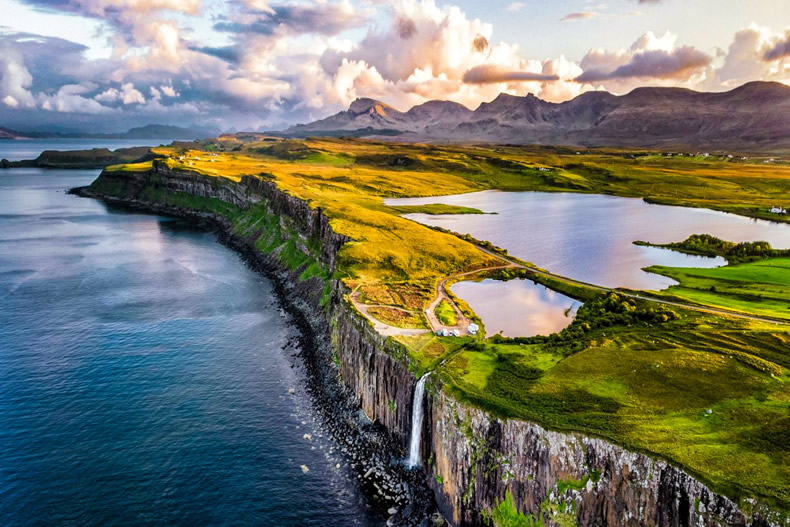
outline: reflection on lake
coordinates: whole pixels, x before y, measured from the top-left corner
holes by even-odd
[[[452,292],[465,301],[482,320],[488,336],[501,332],[506,337],[526,337],[538,335],[548,335],[562,330],[571,323],[581,303],[529,280],[519,279],[506,282],[487,279],[477,282],[460,282],[451,287]]]
[[[726,263],[723,259],[696,257],[666,250],[635,246],[632,242],[639,239],[659,244],[680,241],[695,233],[706,233],[735,242],[765,240],[778,248],[790,248],[790,226],[708,210],[648,204],[640,199],[586,194],[561,193],[486,191],[452,196],[384,200],[389,205],[412,205],[439,203],[471,207],[498,214],[429,216],[424,214],[411,214],[406,216],[424,224],[441,227],[489,241],[508,250],[513,255],[561,275],[609,287],[625,287],[637,289],[663,289],[674,283],[667,278],[643,272],[641,268],[656,264],[685,267],[715,267]]]

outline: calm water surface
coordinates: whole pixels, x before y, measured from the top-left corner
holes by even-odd
[[[439,226],[489,241],[508,250],[511,254],[559,274],[603,286],[653,290],[665,288],[674,283],[670,279],[642,271],[643,266],[658,265],[690,267],[714,267],[726,263],[723,259],[697,257],[660,249],[635,246],[632,242],[639,239],[659,244],[680,241],[695,233],[708,233],[734,242],[764,240],[779,248],[790,248],[790,226],[708,210],[647,204],[640,199],[565,193],[515,192],[484,191],[476,193],[440,197],[385,200],[389,205],[444,203],[471,207],[498,214],[432,216],[414,213],[407,216],[426,225]]]
[[[100,202],[66,195],[64,189],[90,183],[99,172],[18,169],[0,172],[0,525],[284,525],[343,526],[376,524],[346,472],[328,454],[329,440],[322,437],[293,354],[296,330],[278,306],[269,283],[245,267],[236,254],[217,243],[215,236],[171,219],[110,209]],[[9,151],[0,143],[0,157],[9,157]],[[313,433],[313,441],[303,440],[304,433]]]
[[[28,159],[35,159],[43,150],[82,150],[94,148],[107,148],[111,150],[139,146],[155,146],[172,143],[173,139],[107,139],[103,140],[91,139],[21,139],[19,140],[0,140],[0,159],[4,158],[13,161]]]
[[[457,283],[451,286],[453,293],[464,299],[482,320],[487,334],[492,335],[500,332],[506,337],[528,337],[538,335],[548,335],[562,330],[571,323],[581,303],[529,280],[519,279],[506,282],[488,279],[477,282],[470,281]]]

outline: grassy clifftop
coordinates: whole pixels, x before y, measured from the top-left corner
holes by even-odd
[[[676,307],[662,309],[642,300],[614,298],[581,286],[556,282],[548,285],[585,300],[575,323],[558,335],[525,339],[447,339],[430,336],[398,337],[419,369],[435,368],[445,388],[461,399],[503,416],[533,420],[550,427],[592,434],[672,460],[732,498],[755,496],[790,511],[790,334],[787,326],[702,313]],[[402,210],[383,205],[383,197],[426,196],[491,189],[602,192],[726,210],[754,216],[764,215],[769,207],[790,202],[790,168],[728,161],[613,152],[578,153],[558,150],[382,144],[364,141],[325,140],[244,142],[232,138],[204,143],[200,150],[181,145],[154,150],[169,166],[233,182],[248,174],[276,183],[278,188],[325,212],[334,231],[353,239],[340,250],[337,275],[383,318],[398,310],[418,315],[435,296],[438,281],[460,272],[501,265],[502,261],[452,234],[430,229],[401,217]],[[327,278],[326,273],[315,266],[314,248],[256,206],[246,211],[149,189],[151,200],[182,200],[185,206],[206,207],[231,219],[241,235],[264,227],[273,243],[258,248],[277,252],[289,267]],[[118,173],[148,170],[144,164],[112,167]],[[399,317],[398,324],[418,326],[424,322],[417,317]]]

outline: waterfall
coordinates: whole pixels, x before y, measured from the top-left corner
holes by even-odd
[[[423,407],[424,387],[428,374],[421,377],[418,381],[415,388],[412,412],[412,424],[409,453],[409,456],[406,462],[407,467],[412,468],[420,466],[420,444],[422,428],[423,414]]]

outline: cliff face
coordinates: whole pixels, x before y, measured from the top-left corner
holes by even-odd
[[[457,525],[476,525],[484,522],[484,511],[492,511],[510,493],[519,510],[543,521],[545,525],[609,525],[632,526],[651,525],[675,527],[693,525],[787,525],[787,519],[756,506],[748,515],[730,500],[713,492],[694,478],[668,463],[626,450],[603,440],[580,435],[549,431],[535,424],[514,420],[503,421],[492,418],[480,410],[463,406],[441,392],[435,393],[430,402],[430,425],[423,433],[423,448],[433,456],[431,485],[434,489],[441,511]]]
[[[483,411],[459,404],[432,381],[425,399],[421,447],[424,474],[445,517],[454,525],[478,525],[487,523],[493,512],[511,495],[516,510],[548,526],[591,525],[721,526],[790,526],[789,518],[745,499],[740,506],[715,493],[694,478],[666,462],[626,450],[601,439],[549,431],[533,423],[493,418]],[[220,213],[162,201],[161,194],[199,197],[228,203],[243,211],[254,207],[298,238],[300,248],[309,240],[321,241],[316,257],[333,277],[340,249],[349,239],[335,233],[323,212],[277,189],[266,177],[245,177],[239,182],[170,169],[166,164],[156,161],[148,172],[106,172],[82,194],[120,201],[160,212],[208,218],[218,222],[236,243],[277,266],[276,253],[264,254],[259,241],[270,234],[254,218],[236,225]],[[282,269],[281,276],[291,301],[316,323],[311,324],[319,339],[329,341],[341,381],[357,399],[366,416],[385,427],[404,451],[410,436],[412,402],[416,381],[409,369],[406,352],[397,342],[381,337],[345,298],[349,291],[340,281],[330,280],[328,285],[318,277],[300,283],[301,269]],[[322,290],[329,291],[328,300],[322,302]],[[329,355],[319,359],[329,362]]]
[[[404,351],[394,343],[389,343],[371,327],[367,320],[353,312],[347,303],[338,303],[338,310],[334,317],[332,339],[338,355],[341,378],[359,399],[363,411],[371,418],[380,422],[401,441],[404,446],[408,443],[411,429],[411,412],[413,393],[416,382],[414,375],[408,369]]]

